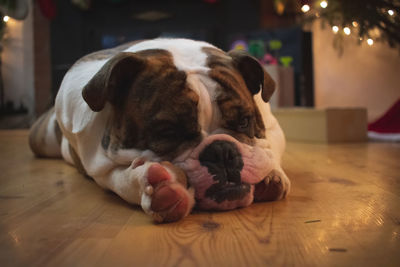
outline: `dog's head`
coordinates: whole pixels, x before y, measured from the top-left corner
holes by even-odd
[[[133,52],[121,52],[111,58],[89,82],[83,90],[83,98],[93,111],[100,112],[109,104],[112,108],[112,114],[103,138],[103,148],[116,152],[121,149],[147,150],[160,159],[170,161],[184,170],[189,180],[190,185],[194,187],[198,207],[205,209],[229,209],[249,205],[253,200],[254,185],[262,180],[271,170],[271,156],[267,150],[258,145],[265,137],[265,129],[262,117],[254,100],[254,95],[261,93],[263,101],[267,102],[274,91],[274,82],[257,60],[242,51],[233,51],[226,53],[205,43],[193,42],[189,47],[172,49],[143,49]]]

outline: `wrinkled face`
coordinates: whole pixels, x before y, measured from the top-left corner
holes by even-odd
[[[99,77],[94,77],[84,90],[83,95],[86,101],[93,110],[101,110],[107,101],[113,106],[113,114],[103,138],[102,147],[107,150],[132,149],[149,150],[162,160],[168,160],[185,171],[190,185],[194,187],[197,206],[204,209],[229,209],[249,205],[253,200],[254,185],[262,180],[271,170],[271,156],[269,151],[257,146],[258,140],[265,138],[265,129],[260,113],[253,100],[253,95],[265,86],[264,71],[254,70],[259,67],[246,55],[244,59],[238,54],[228,55],[214,48],[203,48],[202,52],[206,55],[206,62],[200,71],[186,71],[175,66],[173,55],[165,50],[147,50],[128,54],[109,62]],[[107,90],[95,94],[106,95],[104,99],[91,97],[99,85],[98,79],[105,77]],[[94,79],[96,84],[90,85]]]

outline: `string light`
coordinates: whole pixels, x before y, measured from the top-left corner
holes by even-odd
[[[394,11],[393,10],[389,10],[387,11],[390,16],[393,16],[394,15]]]
[[[359,37],[357,38],[361,41],[366,40],[366,43],[370,46],[374,45],[374,40],[371,38],[365,38]],[[304,4],[303,6],[302,4],[301,10],[304,14],[310,11],[312,7],[308,4]],[[320,7],[324,9],[328,7],[328,1],[324,0],[319,2]],[[351,30],[349,26],[347,26],[343,28],[343,32],[346,36],[351,34]],[[339,26],[335,25],[332,28],[333,33],[336,34],[338,33],[340,29]],[[395,14],[394,10],[389,9],[391,10],[387,10],[387,14],[391,16],[394,16]],[[351,25],[356,28],[357,27],[359,27],[359,23],[356,21],[352,21]],[[318,12],[315,12],[314,16],[318,18],[321,16]]]
[[[301,7],[302,12],[306,13],[307,12],[310,10],[310,6],[306,4]]]
[[[4,22],[8,22],[10,18],[8,17],[10,16],[4,16],[3,19]]]

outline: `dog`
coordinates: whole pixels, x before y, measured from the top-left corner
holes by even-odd
[[[65,75],[55,100],[55,106],[37,120],[31,128],[29,139],[32,151],[39,157],[61,157],[85,175],[91,177],[100,186],[114,192],[127,202],[138,205],[157,222],[170,222],[179,220],[188,215],[194,207],[206,210],[228,210],[248,206],[254,201],[272,201],[284,198],[290,190],[290,181],[281,166],[281,157],[285,147],[284,135],[277,121],[272,114],[268,102],[275,88],[275,83],[258,61],[243,51],[234,50],[227,53],[206,42],[183,39],[156,39],[134,42],[87,55],[76,62]]]

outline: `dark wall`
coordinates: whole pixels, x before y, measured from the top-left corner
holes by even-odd
[[[259,28],[259,1],[221,0],[212,5],[201,0],[151,0],[121,1],[116,4],[111,1],[101,0],[93,1],[94,5],[87,11],[83,11],[72,5],[71,1],[57,0],[57,15],[51,24],[52,69],[53,83],[53,91],[55,95],[65,73],[78,58],[90,52],[105,48],[111,45],[133,40],[153,38],[163,36],[183,37],[204,40],[224,49],[228,48],[226,36],[235,31],[246,31]],[[169,13],[171,17],[158,21],[149,22],[135,19],[133,15],[153,10]]]
[[[305,78],[306,67],[305,63],[312,64],[310,48],[304,49],[304,35],[299,27],[295,27],[283,29],[260,29],[260,0],[218,0],[213,4],[203,0],[95,0],[91,9],[83,11],[71,4],[71,0],[56,0],[57,14],[51,24],[52,87],[54,97],[57,92],[63,77],[75,61],[84,55],[94,51],[114,46],[128,41],[161,37],[182,37],[207,41],[225,50],[229,50],[234,37],[238,35],[244,35],[251,39],[260,39],[267,40],[273,38],[280,39],[284,44],[280,55],[290,55],[294,57],[294,65],[296,76],[296,105],[313,105],[312,94],[313,88],[308,87],[312,79],[312,72]],[[147,11],[160,11],[170,15],[170,17],[157,21],[146,21],[135,19],[136,15]],[[306,85],[310,95],[307,101],[304,101],[303,89]]]

